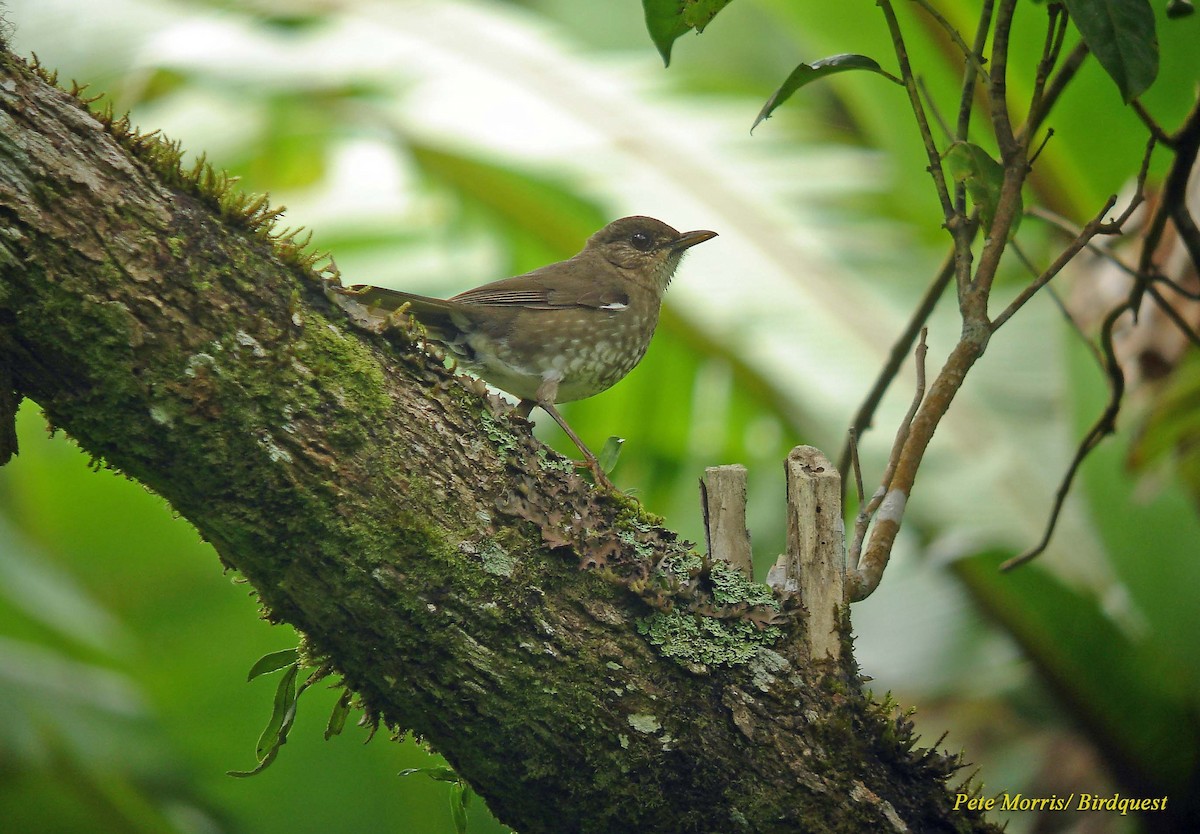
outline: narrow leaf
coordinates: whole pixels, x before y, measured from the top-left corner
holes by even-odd
[[[601,469],[606,473],[611,473],[619,458],[624,443],[624,439],[616,436],[610,436],[605,443],[600,452],[597,458]]]
[[[256,767],[250,770],[242,771],[232,770],[226,771],[226,775],[236,778],[246,778],[262,772],[273,762],[278,753],[279,747],[275,747],[258,763]]]
[[[296,715],[297,698],[306,686],[301,686],[298,691],[295,684],[299,668],[294,664],[288,667],[277,688],[272,715],[257,744],[256,755],[259,761],[256,767],[247,771],[227,771],[227,775],[238,778],[243,778],[255,775],[266,769],[275,759],[281,747],[285,744]]]
[[[285,726],[288,722],[289,712],[294,715],[296,696],[295,684],[298,671],[297,666],[289,667],[280,681],[276,691],[272,715],[258,742],[256,750],[257,756],[260,760],[271,750],[282,744],[281,737],[286,738]]]
[[[1124,101],[1128,103],[1145,91],[1155,80],[1158,70],[1158,50],[1154,14],[1149,0],[1064,0],[1070,15],[1085,42],[1103,68],[1116,83]]]
[[[643,0],[643,5],[647,29],[665,64],[669,66],[672,48],[674,41],[692,29],[701,33],[708,24],[731,0]]]
[[[978,208],[983,229],[985,233],[991,229],[1003,186],[1004,170],[1000,163],[994,159],[980,146],[966,142],[954,142],[946,152],[944,158],[953,180],[965,185],[973,204]],[[1015,218],[1008,232],[1009,239],[1015,234],[1022,216],[1020,203]]]
[[[262,675],[267,674],[297,663],[298,659],[298,650],[293,648],[273,652],[263,656],[254,664],[249,673],[247,680],[252,680]]]
[[[351,706],[352,692],[347,689],[342,694],[331,712],[324,734],[324,739],[328,741],[332,737],[338,735],[343,731]]]
[[[400,771],[398,775],[405,776],[420,774],[428,775],[432,779],[439,781],[450,782],[454,783],[459,781],[459,777],[453,769],[445,766],[432,766],[434,767],[416,768],[408,768]]]
[[[751,132],[760,123],[766,119],[795,92],[800,88],[825,76],[850,70],[864,70],[874,72],[899,83],[898,79],[887,72],[874,60],[866,56],[857,54],[839,54],[813,62],[799,64],[767,101],[752,125]]]
[[[450,787],[450,805],[451,813],[457,834],[467,834],[467,812],[466,807],[468,796],[466,792],[468,788],[462,781],[456,781]]]

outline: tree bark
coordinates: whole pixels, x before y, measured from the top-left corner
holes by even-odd
[[[261,206],[243,210],[217,178],[180,173],[173,148],[94,117],[82,103],[6,52],[0,58],[0,406],[0,420],[11,421],[11,391],[35,401],[88,452],[164,496],[255,587],[271,617],[300,629],[313,655],[329,660],[373,718],[426,737],[488,802],[496,817],[524,832],[680,832],[991,831],[978,817],[955,812],[947,783],[957,763],[931,751],[914,751],[908,720],[865,696],[848,650],[841,665],[809,663],[801,648],[802,612],[703,562],[627,497],[598,494],[531,436],[529,426],[474,381],[457,377],[405,333],[363,334],[325,299],[320,279],[291,242],[271,239]]]

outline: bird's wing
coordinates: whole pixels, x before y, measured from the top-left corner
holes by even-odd
[[[525,274],[490,283],[455,296],[450,300],[465,304],[495,306],[511,306],[547,310],[580,307],[614,310],[624,309],[629,303],[628,295],[616,283],[596,282],[580,291],[577,281],[565,282],[561,268],[564,264],[554,264]]]

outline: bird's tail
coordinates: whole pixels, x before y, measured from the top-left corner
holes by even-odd
[[[406,312],[422,324],[429,331],[429,336],[438,341],[445,341],[455,338],[459,329],[453,319],[454,306],[452,302],[397,290],[365,285],[355,285],[347,288],[335,287],[334,291],[350,298],[368,308],[369,312],[383,318],[407,305]]]

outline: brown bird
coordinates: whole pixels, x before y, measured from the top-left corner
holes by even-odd
[[[472,289],[446,300],[364,285],[335,290],[376,311],[407,311],[427,329],[430,338],[445,345],[464,366],[492,385],[521,399],[518,407],[526,418],[535,404],[548,413],[580,449],[599,484],[612,489],[596,458],[557,411],[556,404],[590,397],[604,391],[628,374],[644,356],[657,324],[663,296],[686,249],[717,236],[715,232],[702,230],[681,233],[657,219],[635,215],[614,221],[591,236],[581,252],[570,259]]]

